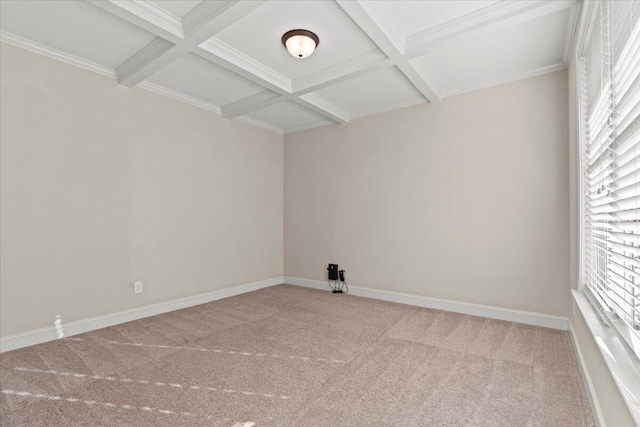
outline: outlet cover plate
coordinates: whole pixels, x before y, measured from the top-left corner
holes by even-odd
[[[142,293],[143,291],[143,282],[141,281],[136,281],[138,282],[134,282],[134,292],[135,294]]]

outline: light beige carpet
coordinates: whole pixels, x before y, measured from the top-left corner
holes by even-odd
[[[594,422],[582,385],[568,332],[413,307],[297,287],[282,285],[210,303],[0,355],[0,425],[11,426],[295,426],[593,426]]]

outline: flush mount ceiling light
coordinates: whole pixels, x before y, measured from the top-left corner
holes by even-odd
[[[305,58],[311,55],[319,44],[319,39],[316,34],[310,31],[302,29],[296,29],[286,32],[282,37],[282,43],[293,56],[299,58]]]

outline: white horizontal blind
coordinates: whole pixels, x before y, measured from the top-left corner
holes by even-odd
[[[584,282],[604,309],[616,314],[628,327],[628,339],[637,353],[640,341],[640,2],[633,0],[601,0],[594,5],[592,25],[588,31],[580,59],[582,83],[581,91],[583,118],[583,187],[586,193],[584,199]]]

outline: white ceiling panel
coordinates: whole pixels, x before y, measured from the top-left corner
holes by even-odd
[[[271,1],[216,35],[218,39],[292,80],[344,62],[360,54],[377,48],[334,1]],[[299,28],[306,29],[315,33],[320,39],[318,47],[312,56],[305,59],[299,59],[292,56],[281,43],[282,35],[287,31]]]
[[[318,91],[319,95],[349,112],[351,117],[356,117],[389,109],[395,106],[400,106],[418,102],[425,99],[396,67],[392,67],[379,70],[351,80],[346,81]]]
[[[565,67],[579,3],[577,0],[520,2],[487,0],[466,0],[382,1],[364,0],[232,1],[222,8],[199,7],[203,2],[224,0],[89,0],[0,0],[0,38],[5,42],[111,77],[117,68],[121,84],[133,85],[146,80],[146,88],[203,108],[274,130],[295,131],[334,122],[343,123],[355,118],[428,100],[435,102],[444,97]],[[314,54],[304,60],[291,56],[280,41],[284,33],[295,28],[309,29],[319,35],[320,43]],[[193,26],[186,33],[180,20],[188,15]]]
[[[151,0],[154,4],[175,16],[181,18],[201,3],[202,3],[202,0]]]
[[[247,114],[248,117],[267,123],[285,130],[309,125],[315,123],[325,121],[324,117],[293,102],[288,102],[279,103],[269,107]]]
[[[152,35],[107,13],[84,1],[9,1],[1,0],[0,5],[0,29],[38,43],[85,59],[113,69],[154,39]]]
[[[514,26],[479,36],[434,52],[425,56],[414,59],[410,62],[419,73],[428,69],[444,88],[445,95],[463,92],[517,78],[556,66],[563,66],[567,36],[570,27],[571,9],[566,9]]]
[[[164,68],[148,79],[151,82],[167,88],[218,106],[226,105],[239,99],[250,96],[264,90],[262,87],[193,54],[187,54]]]
[[[432,0],[426,1],[422,0],[406,1],[401,2],[403,6],[399,7],[398,1],[387,1],[373,1],[370,3],[375,3],[381,11],[385,13],[394,27],[405,37],[436,26],[491,5],[498,2],[495,0]]]

